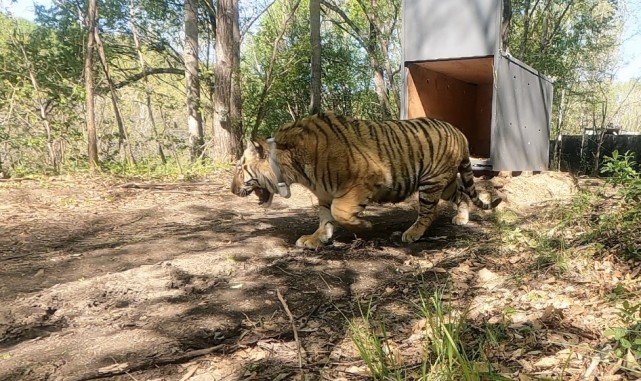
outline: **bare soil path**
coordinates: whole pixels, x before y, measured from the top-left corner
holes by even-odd
[[[567,349],[553,340],[582,345],[600,345],[601,316],[608,311],[593,311],[589,303],[599,303],[595,289],[602,293],[612,283],[613,265],[606,261],[600,264],[599,279],[591,280],[570,272],[562,280],[537,268],[524,250],[510,248],[492,213],[473,210],[471,221],[465,228],[449,224],[453,212],[444,206],[437,222],[423,240],[409,246],[396,243],[389,235],[408,227],[415,217],[412,203],[373,207],[365,213],[376,227],[359,238],[341,229],[332,245],[315,251],[297,249],[293,244],[298,237],[316,229],[315,199],[304,188],[294,188],[291,200],[277,199],[269,211],[257,206],[255,197],[241,199],[228,192],[230,175],[223,172],[197,183],[141,184],[101,178],[63,177],[45,180],[0,183],[0,380],[206,380],[363,379],[365,371],[348,336],[349,319],[358,315],[358,302],[371,303],[389,326],[391,334],[408,361],[421,357],[416,339],[418,317],[412,307],[420,289],[449,287],[451,299],[472,306],[470,319],[480,327],[500,324],[499,317],[509,316],[506,334],[512,337],[491,355],[510,373],[547,371],[538,361]],[[570,177],[552,173],[493,181],[509,199],[500,207],[516,216],[513,223],[525,225],[541,217],[542,205],[569,198],[577,189]],[[524,339],[521,327],[539,324],[561,310],[560,320]],[[589,350],[564,368],[585,372],[592,360]]]

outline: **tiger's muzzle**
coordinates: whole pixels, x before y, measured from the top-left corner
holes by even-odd
[[[241,197],[245,197],[249,196],[252,192],[256,194],[259,200],[258,204],[265,207],[270,207],[273,197],[273,193],[266,189],[260,186],[260,183],[255,179],[251,179],[243,183],[242,176],[242,172],[236,176],[232,182],[231,191],[236,195]]]

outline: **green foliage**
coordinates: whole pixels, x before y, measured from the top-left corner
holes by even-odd
[[[612,156],[604,156],[603,163],[601,169],[601,174],[609,174],[608,182],[614,185],[621,185],[631,181],[639,177],[638,172],[633,168],[637,166],[634,160],[634,153],[628,151],[622,155],[620,155],[617,149],[612,154]]]
[[[303,1],[296,10],[291,21],[285,26],[286,16],[291,13],[295,2],[282,0],[275,2],[262,18],[257,32],[248,36],[242,53],[243,103],[244,123],[248,130],[254,127],[261,100],[260,96],[267,80],[267,73],[271,70],[273,80],[264,99],[268,111],[258,127],[258,135],[268,136],[276,129],[286,123],[306,115],[310,99],[310,63],[311,49],[309,41],[309,4]],[[322,87],[321,108],[325,110],[333,110],[341,113],[363,117],[371,117],[377,114],[376,96],[372,86],[372,76],[367,57],[349,35],[330,23],[324,23],[321,31],[322,49]],[[277,47],[274,55],[275,44],[282,32],[285,27],[286,32]],[[272,54],[275,59],[272,63]]]
[[[209,162],[209,161],[192,163],[186,162],[183,164],[170,159],[165,165],[156,159],[145,159],[133,165],[129,165],[118,161],[102,161],[100,170],[104,173],[123,178],[130,179],[140,179],[164,181],[173,180],[183,180],[190,181],[205,178],[213,173],[231,169],[231,165],[227,165]]]
[[[637,202],[641,201],[641,177],[638,171],[636,170],[637,164],[634,160],[634,154],[628,151],[624,155],[620,155],[617,149],[610,156],[604,156],[603,163],[601,169],[602,174],[611,175],[606,181],[610,184],[616,186],[622,186],[620,192],[626,201],[631,202]]]
[[[617,327],[609,328],[604,331],[604,335],[615,340],[618,345],[614,352],[616,356],[621,358],[630,352],[637,360],[641,360],[641,303],[635,304],[631,304],[626,300],[619,309],[618,315],[625,327]]]
[[[79,162],[86,159],[83,74],[84,34],[82,13],[86,7],[86,0],[78,2],[56,1],[49,7],[37,6],[35,23],[0,14],[0,158],[13,173],[57,172],[80,166]],[[562,130],[575,131],[595,127],[602,112],[610,122],[615,112],[627,130],[638,126],[638,101],[641,88],[634,83],[618,86],[612,85],[623,16],[622,3],[606,0],[571,2],[561,0],[529,1],[512,1],[513,15],[509,43],[510,53],[555,79],[554,111],[559,112],[561,89],[567,94]],[[112,78],[118,84],[117,95],[129,143],[137,161],[154,161],[159,148],[183,154],[180,147],[186,140],[184,80],[180,77],[160,74],[137,80],[141,67],[133,36],[134,25],[147,69],[182,70],[182,3],[152,0],[99,1],[99,28]],[[308,113],[310,77],[309,2],[295,0],[241,1],[241,79],[244,129],[248,135],[255,127],[259,135],[266,136],[282,125]],[[400,60],[400,0],[387,0],[374,3],[351,0],[332,0],[323,5],[322,40],[322,108],[365,118],[380,118],[383,113],[375,88],[373,73],[382,73],[392,117],[398,112],[399,90],[403,73]],[[100,158],[108,161],[125,161],[104,75],[97,60],[94,69],[97,93],[96,102]],[[212,113],[212,68],[214,41],[209,14],[201,3],[201,94],[206,140],[210,140]],[[290,21],[286,21],[295,4],[299,4]],[[151,117],[146,111],[147,98],[152,109]],[[47,128],[40,110],[46,110]],[[273,82],[265,84],[270,71]],[[623,108],[620,99],[629,99]],[[257,115],[262,107],[265,115]]]
[[[606,183],[618,187],[619,198],[608,197],[604,194],[597,194],[586,192],[582,192],[575,196],[569,207],[561,209],[561,221],[555,229],[554,234],[566,248],[570,245],[589,245],[597,252],[609,252],[619,255],[622,259],[641,260],[641,179],[638,172],[634,168],[635,164],[633,156],[628,153],[621,155],[614,151],[613,156],[604,158],[602,173],[613,175],[607,179]]]

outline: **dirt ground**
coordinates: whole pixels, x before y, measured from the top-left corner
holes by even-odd
[[[602,303],[607,291],[638,269],[621,267],[607,258],[571,265],[589,267],[590,272],[569,271],[560,276],[537,266],[530,252],[514,246],[496,222],[496,213],[473,209],[470,223],[462,228],[449,223],[454,211],[442,204],[440,218],[420,242],[403,246],[390,236],[408,227],[416,217],[412,203],[369,207],[365,216],[375,224],[372,230],[359,237],[341,229],[330,246],[315,251],[298,249],[293,244],[300,235],[312,232],[318,225],[313,195],[296,186],[291,199],[275,198],[271,209],[260,208],[254,195],[244,199],[229,193],[230,173],[222,172],[197,183],[135,183],[97,177],[67,177],[0,183],[0,380],[246,380],[366,380],[366,370],[349,337],[349,320],[360,315],[358,305],[368,305],[389,329],[390,338],[409,367],[421,358],[421,322],[415,308],[421,290],[447,289],[448,298],[457,305],[469,306],[469,323],[479,331],[502,326],[504,339],[496,342],[488,356],[506,375],[563,373],[561,379],[585,379],[597,374],[617,376],[605,359],[598,359],[590,348],[604,348],[613,345],[601,336],[603,328],[609,326],[614,308]],[[482,189],[497,189],[507,198],[497,213],[509,213],[521,230],[576,192],[576,183],[569,175],[545,173],[536,175],[478,181]]]

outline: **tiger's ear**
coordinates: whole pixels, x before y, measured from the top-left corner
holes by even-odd
[[[256,141],[251,140],[247,140],[247,144],[246,142],[247,147],[246,151],[250,156],[252,158],[257,159],[261,159],[265,158],[265,149],[261,143]]]

